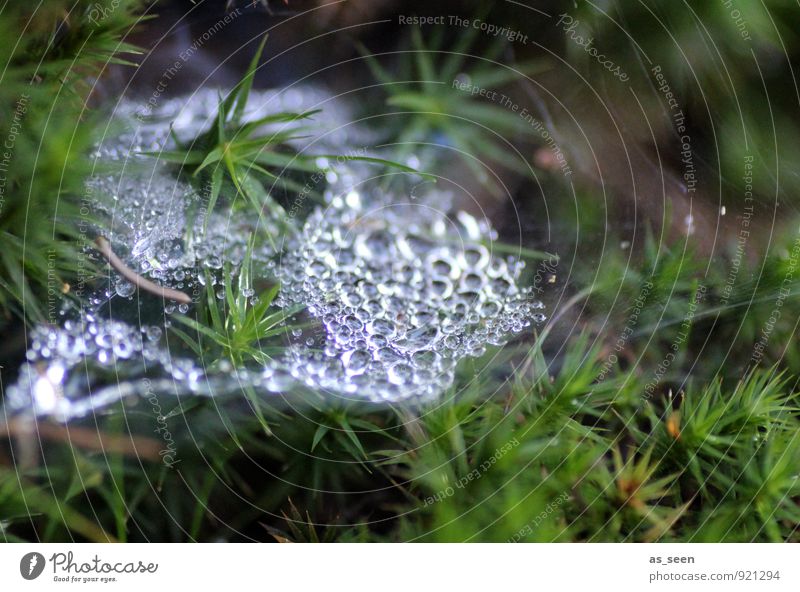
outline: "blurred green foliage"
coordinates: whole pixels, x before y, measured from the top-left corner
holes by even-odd
[[[0,105],[0,137],[3,143],[2,162],[2,192],[0,202],[0,314],[7,319],[11,313],[39,321],[56,319],[45,308],[55,306],[70,274],[76,271],[80,257],[79,222],[90,222],[81,212],[81,199],[85,192],[84,182],[95,166],[89,152],[98,139],[97,117],[87,105],[97,80],[110,65],[124,63],[138,51],[121,40],[140,20],[135,11],[142,3],[138,0],[57,0],[37,5],[19,0],[13,0],[3,5],[0,18],[0,37],[6,41],[0,45]]]

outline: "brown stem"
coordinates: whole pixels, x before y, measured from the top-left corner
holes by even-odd
[[[110,244],[106,238],[102,236],[98,236],[95,242],[97,249],[114,269],[122,276],[140,289],[162,297],[162,298],[169,299],[182,303],[188,304],[192,302],[190,296],[180,291],[160,286],[142,277],[127,266],[113,251]]]

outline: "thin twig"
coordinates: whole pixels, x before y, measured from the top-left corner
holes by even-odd
[[[159,441],[148,437],[128,435],[117,435],[83,427],[63,425],[34,419],[29,417],[11,419],[6,423],[0,423],[0,438],[11,437],[32,439],[35,443],[35,449],[38,451],[42,441],[68,442],[75,447],[95,451],[109,453],[119,453],[130,457],[151,460],[160,460],[159,451],[163,448]]]
[[[108,240],[102,236],[98,236],[95,242],[97,249],[114,269],[122,276],[140,289],[162,297],[162,298],[174,300],[180,303],[190,304],[192,301],[188,295],[180,291],[160,286],[142,277],[131,269],[114,253]]]

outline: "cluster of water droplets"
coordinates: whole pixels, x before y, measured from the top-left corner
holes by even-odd
[[[205,131],[216,121],[221,96],[225,96],[227,92],[214,88],[201,88],[190,95],[163,99],[155,106],[139,101],[123,99],[114,108],[113,116],[116,129],[121,127],[122,131],[110,136],[97,147],[96,155],[103,159],[125,160],[132,158],[132,152],[156,152],[174,148],[173,136],[188,142]],[[318,152],[341,152],[342,146],[361,147],[375,144],[376,133],[370,128],[356,124],[352,110],[346,102],[321,88],[310,85],[299,85],[277,90],[252,90],[243,117],[243,124],[279,112],[303,113],[321,110],[320,114],[312,115],[310,121],[319,124],[324,115],[322,133],[311,136],[304,134],[290,143],[299,150],[312,148]],[[281,129],[285,124],[273,124],[272,129]]]
[[[366,199],[353,190],[311,213],[300,236],[289,243],[278,269],[282,284],[280,300],[283,305],[303,304],[311,315],[320,321],[322,330],[315,335],[298,332],[288,360],[281,361],[296,381],[339,394],[391,401],[436,396],[452,384],[457,363],[461,358],[483,356],[488,345],[500,346],[535,323],[543,321],[542,304],[516,284],[524,263],[492,255],[490,244],[494,233],[486,220],[479,221],[463,211],[450,215],[424,203],[396,201],[377,197]],[[278,366],[267,368],[266,374],[284,371]],[[442,203],[441,196],[433,195],[428,203]]]
[[[78,320],[68,319],[60,326],[45,325],[35,328],[30,334],[29,348],[17,382],[8,389],[6,404],[11,409],[32,409],[37,415],[49,415],[61,419],[68,419],[99,410],[129,394],[146,394],[136,379],[146,377],[148,368],[168,371],[161,374],[180,381],[188,388],[180,390],[197,390],[202,373],[191,360],[170,357],[161,344],[163,330],[157,325],[150,325],[139,328],[123,322],[99,319],[88,313]]]
[[[271,395],[311,389],[346,398],[379,401],[436,398],[453,383],[458,360],[478,356],[543,320],[542,304],[518,284],[523,262],[491,252],[496,234],[487,221],[452,209],[442,194],[407,197],[360,184],[365,172],[355,163],[346,163],[326,178],[325,202],[305,219],[292,215],[280,222],[219,206],[209,213],[207,193],[177,179],[164,165],[138,153],[171,148],[169,124],[177,135],[192,136],[206,128],[217,107],[218,93],[204,90],[191,98],[167,101],[144,117],[135,103],[121,102],[116,114],[125,131],[97,147],[98,159],[126,166],[119,173],[96,176],[88,181],[86,203],[100,224],[91,232],[106,237],[117,255],[138,274],[162,286],[185,292],[194,304],[142,298],[133,284],[112,270],[109,283],[85,297],[80,310],[65,306],[62,325],[41,326],[30,334],[30,349],[17,381],[7,389],[6,407],[66,419],[83,416],[126,397],[141,397],[152,388],[163,394],[213,396],[240,393],[243,385]],[[314,320],[313,329],[287,328],[287,353],[264,366],[237,368],[224,361],[209,365],[187,350],[171,351],[167,339],[173,313],[191,314],[209,288],[222,301],[225,273],[234,280],[254,232],[281,238],[260,243],[249,254],[254,273],[281,282],[278,306],[305,308],[292,322]],[[302,110],[329,105],[321,95],[300,92],[287,105],[284,93],[262,93],[250,118],[283,109]],[[319,142],[337,147],[370,135],[346,124]],[[89,246],[98,263],[106,262]]]
[[[155,108],[137,101],[123,100],[115,106],[112,128],[120,132],[103,140],[94,152],[99,161],[118,165],[118,173],[93,176],[87,183],[87,204],[103,221],[102,232],[134,271],[166,287],[197,293],[206,281],[205,269],[211,270],[211,282],[218,282],[224,263],[234,268],[241,263],[252,232],[276,237],[292,231],[294,217],[287,216],[280,220],[264,215],[254,220],[251,212],[239,210],[209,211],[211,184],[198,190],[180,180],[157,158],[144,154],[176,149],[174,137],[190,141],[215,122],[221,94],[218,89],[201,89],[189,96],[162,100]],[[342,101],[314,86],[279,90],[252,91],[243,120],[248,122],[279,111],[301,112],[324,108],[327,131],[314,141],[314,151],[335,152],[341,145],[365,145],[371,135],[365,128],[350,124],[353,115]],[[263,241],[251,255],[255,263],[268,264],[276,255],[272,244]],[[105,296],[134,297],[135,287],[121,277]],[[304,137],[292,142],[297,150],[305,150],[310,140]],[[330,171],[327,180],[340,180],[334,171]],[[171,308],[186,312],[185,305]]]

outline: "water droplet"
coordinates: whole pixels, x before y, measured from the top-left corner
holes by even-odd
[[[117,294],[121,297],[127,298],[131,296],[135,293],[136,289],[134,284],[124,279],[120,279],[115,286],[115,290]]]

